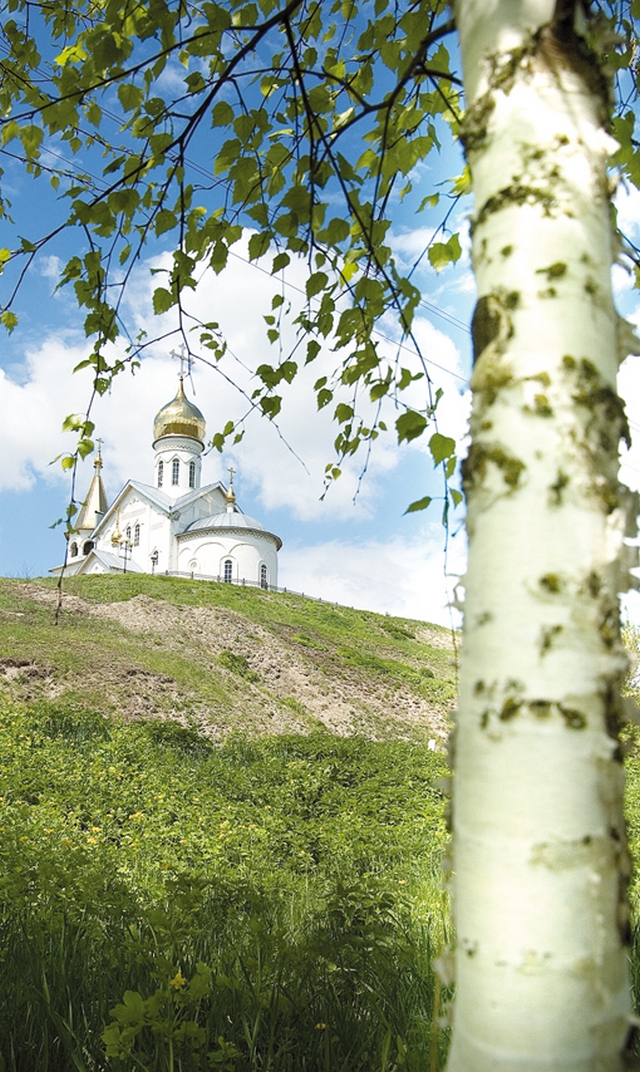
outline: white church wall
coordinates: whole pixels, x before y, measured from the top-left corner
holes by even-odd
[[[271,539],[247,532],[240,537],[233,533],[221,538],[212,538],[211,534],[179,539],[180,548],[177,569],[181,572],[193,572],[215,577],[224,577],[225,571],[224,562],[229,558],[233,564],[233,580],[237,582],[244,580],[253,584],[260,584],[261,578],[260,567],[263,563],[267,565],[268,575],[267,580],[270,585],[277,585],[277,558]]]
[[[167,435],[156,441],[154,447],[156,454],[154,468],[154,485],[173,499],[177,498],[199,488],[201,483],[201,454],[203,447],[200,442],[189,437],[176,435]],[[189,466],[192,461],[194,465],[193,485],[190,482],[190,471]],[[174,481],[174,461],[177,462],[176,470],[177,482]],[[162,474],[160,483],[160,466],[162,466]]]

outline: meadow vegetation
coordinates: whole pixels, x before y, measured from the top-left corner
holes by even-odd
[[[137,672],[128,679],[131,690],[139,687],[142,670],[162,666],[180,684],[191,671],[150,633],[132,635],[114,620],[89,617],[77,606],[58,628],[35,586],[0,583],[0,623],[5,674],[0,680],[0,918],[3,966],[13,979],[0,1006],[0,1068],[14,1072],[92,1072],[99,1069],[199,1072],[203,1069],[346,1072],[424,1068],[425,1051],[435,1072],[443,1058],[446,1036],[438,1021],[446,1001],[431,966],[447,939],[447,906],[439,872],[446,831],[443,818],[445,759],[422,741],[375,740],[327,733],[322,727],[306,734],[230,732],[222,743],[209,739],[186,719],[130,718],[91,677],[86,691],[76,684],[93,661],[104,676],[112,659]],[[419,624],[242,589],[137,578],[93,579],[72,588],[86,600],[129,600],[141,594],[186,608],[216,598],[243,616],[243,630],[268,629],[320,655],[325,664],[421,690],[424,681],[450,689],[438,666],[450,671],[450,651],[434,647],[432,677],[419,673]],[[232,689],[258,688],[254,666],[240,651],[222,645],[208,683],[223,708]],[[289,696],[284,704],[298,718],[300,702]]]
[[[213,740],[180,709],[180,719],[129,717],[99,685],[73,689],[72,677],[94,660],[103,675],[114,658],[136,671],[128,687],[138,689],[142,670],[169,666],[179,687],[191,688],[193,670],[151,632],[132,634],[116,621],[69,612],[63,629],[53,624],[51,603],[38,601],[48,587],[0,581],[0,640],[6,674],[0,680],[0,952],[6,980],[0,1010],[0,1071],[5,1072],[203,1072],[214,1068],[226,1072],[437,1072],[445,1060],[447,991],[440,987],[432,965],[449,940],[448,905],[442,882],[446,761],[419,733],[414,740],[380,739],[332,734],[312,723],[305,733],[263,733],[248,724]],[[420,636],[421,624],[248,590],[147,578],[94,578],[68,587],[85,601],[128,601],[141,595],[188,610],[217,599],[242,618],[244,632],[270,630],[323,660],[327,667],[355,669],[377,688],[439,689],[446,698],[452,685],[451,651]],[[252,660],[223,639],[209,677],[210,703],[225,706],[230,690],[263,689]],[[634,730],[628,731],[628,811],[634,856],[640,851],[640,750]],[[306,712],[292,695],[281,702],[297,718]],[[638,941],[631,949],[634,983],[640,984]],[[637,906],[640,890],[634,877],[631,902]]]
[[[325,736],[232,737],[220,748],[180,725],[164,722],[120,723],[69,701],[0,707],[2,958],[12,981],[0,1008],[0,1051],[5,1069],[24,1071],[104,1068],[345,1070],[425,1067],[417,1058],[433,1045],[434,1061],[444,1039],[430,1024],[436,996],[431,961],[446,937],[446,911],[438,873],[444,837],[440,780],[446,772],[443,759],[423,746]]]

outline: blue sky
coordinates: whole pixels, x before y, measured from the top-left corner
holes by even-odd
[[[322,371],[314,367],[305,384],[294,384],[282,410],[281,435],[263,419],[249,419],[243,442],[222,456],[210,450],[205,461],[203,479],[226,479],[229,463],[237,469],[236,484],[240,506],[282,537],[280,580],[287,587],[382,611],[445,619],[440,508],[436,503],[428,513],[404,515],[408,503],[425,494],[441,495],[441,487],[424,443],[397,448],[392,435],[376,443],[358,490],[365,457],[355,457],[321,502],[324,464],[333,459],[334,428],[325,411],[318,415],[308,386]],[[64,415],[84,408],[90,387],[87,377],[70,371],[87,350],[72,295],[62,292],[52,295],[59,263],[49,257],[31,278],[25,318],[2,352],[0,394],[3,412],[10,414],[5,430],[12,461],[0,492],[0,572],[5,575],[39,575],[62,559],[62,531],[47,527],[64,512],[69,492],[68,478],[50,460],[73,443],[70,435],[59,431]],[[129,477],[150,481],[152,468],[151,431],[154,412],[176,392],[178,364],[162,345],[153,348],[134,377],[127,372],[117,379],[110,394],[95,404],[96,433],[104,440],[104,478],[111,498]],[[428,306],[421,310],[416,327],[436,385],[446,388],[440,430],[459,438],[464,430],[469,349],[468,321],[474,293],[468,271],[440,277],[425,269]],[[249,380],[239,362],[271,359],[261,318],[273,288],[273,279],[243,258],[241,248],[223,277],[204,279],[196,296],[199,306],[212,309],[229,341],[228,376]],[[211,434],[246,407],[215,371],[196,365],[186,390],[203,411]],[[425,228],[421,234],[398,232],[398,255],[409,257],[429,233]],[[141,324],[151,318],[145,307],[152,283],[143,271],[135,284]],[[78,468],[79,495],[93,474],[91,458]],[[289,273],[292,301],[304,276],[303,266]],[[425,397],[422,383],[414,389],[416,405]],[[394,324],[382,325],[381,333],[393,335]],[[381,342],[391,355],[393,345]]]
[[[343,466],[343,475],[322,499],[324,465],[333,461],[336,430],[327,411],[317,414],[311,384],[335,363],[328,351],[291,386],[277,429],[258,418],[248,420],[243,442],[222,456],[210,451],[204,463],[203,480],[227,479],[227,466],[234,464],[239,505],[281,537],[280,584],[354,605],[447,622],[446,598],[452,586],[445,576],[440,504],[435,502],[428,512],[405,515],[408,503],[427,494],[442,495],[441,474],[435,474],[426,441],[398,447],[393,433],[377,441],[367,463],[363,452]],[[64,234],[38,257],[26,278],[17,303],[21,323],[0,349],[0,406],[4,415],[0,438],[9,463],[0,474],[0,575],[37,576],[63,559],[63,530],[48,527],[65,512],[70,483],[52,458],[73,446],[72,436],[59,430],[67,413],[84,411],[91,391],[88,376],[70,371],[89,351],[72,291],[55,291],[62,265],[74,251],[72,234]],[[438,430],[461,440],[469,402],[465,394],[470,362],[469,322],[473,304],[473,283],[466,253],[459,265],[437,276],[424,257],[414,276],[425,297],[416,321],[416,333],[435,385],[444,389]],[[150,347],[136,375],[119,375],[110,394],[96,402],[92,414],[103,445],[105,485],[111,499],[129,477],[149,482],[152,470],[151,429],[154,413],[176,393],[178,365],[169,355],[176,341]],[[218,319],[230,346],[222,374],[253,390],[246,367],[275,360],[262,321],[277,287],[269,273],[271,257],[263,265],[248,264],[245,244],[239,243],[222,277],[204,273],[191,304],[203,320]],[[435,184],[461,171],[459,150],[451,148],[415,172],[415,194],[395,206],[393,242],[397,258],[409,269],[423,252],[449,205],[416,213],[416,206]],[[13,202],[14,232],[33,240],[52,226],[59,208],[46,181],[35,182],[16,161],[5,169],[4,191]],[[186,390],[205,414],[210,435],[246,411],[246,404],[216,371],[197,364]],[[133,278],[127,312],[132,325],[153,335],[176,328],[171,313],[155,324],[150,301],[154,280],[148,269],[168,263],[158,242]],[[305,265],[293,263],[286,272],[285,293],[295,311],[304,291]],[[396,355],[397,325],[391,320],[380,325],[382,352],[392,360]],[[463,538],[452,541],[448,567],[461,570],[463,562]],[[411,386],[404,399],[421,408],[427,399],[423,381]],[[92,459],[79,467],[77,495],[81,498],[92,476]],[[457,204],[450,226],[465,226],[466,205]],[[71,164],[99,172],[99,162],[81,158]],[[417,356],[404,349],[401,362],[418,370]],[[295,344],[293,329],[285,328],[284,347]],[[47,143],[53,153],[66,153],[60,143]],[[396,414],[389,408],[388,422],[392,428]],[[454,517],[451,531],[461,527]]]
[[[332,461],[335,432],[327,411],[317,414],[310,384],[334,364],[328,352],[294,382],[283,408],[279,431],[264,420],[250,418],[243,442],[223,455],[207,453],[202,480],[227,480],[227,466],[234,464],[239,505],[284,540],[280,561],[280,584],[359,607],[449,623],[446,601],[456,574],[464,571],[464,541],[459,517],[452,520],[448,560],[443,557],[444,538],[438,502],[425,512],[405,515],[408,503],[427,494],[441,495],[441,476],[434,473],[426,441],[398,447],[392,434],[376,443],[363,476],[364,454],[346,464],[341,478],[322,499],[324,464]],[[74,251],[72,235],[65,235],[36,259],[16,303],[21,324],[0,348],[0,454],[6,460],[0,470],[0,575],[37,577],[61,561],[65,550],[62,529],[49,526],[65,512],[70,482],[53,458],[74,446],[73,436],[60,430],[67,413],[84,411],[91,392],[90,378],[71,370],[90,350],[72,292],[55,290],[62,264]],[[248,263],[245,246],[239,244],[221,278],[205,272],[191,302],[201,318],[219,320],[230,347],[221,372],[197,364],[186,387],[206,418],[210,435],[247,409],[223,376],[253,389],[247,368],[275,358],[262,323],[276,285],[264,266]],[[466,202],[456,206],[450,226],[462,226],[465,251],[459,264],[436,275],[424,258],[414,276],[423,295],[415,330],[434,383],[445,391],[439,410],[439,430],[463,443],[469,402],[466,381],[470,365],[469,323],[475,298],[466,247]],[[178,364],[169,356],[175,342],[151,345],[136,375],[119,375],[110,394],[96,402],[92,415],[104,444],[104,478],[110,500],[129,477],[150,482],[152,471],[151,431],[154,413],[176,393]],[[437,183],[461,170],[459,150],[450,146],[440,158],[415,170],[415,194],[395,206],[392,242],[397,257],[409,268],[419,258],[445,211],[442,206],[416,214],[416,205]],[[58,208],[46,181],[35,182],[17,162],[7,167],[3,190],[13,202],[15,232],[33,240],[50,227]],[[167,262],[159,243],[132,279],[127,312],[132,323],[152,336],[176,328],[171,313],[154,323],[150,300],[154,282],[148,271]],[[632,426],[640,438],[638,359],[630,358],[622,370],[621,389],[627,400]],[[619,203],[623,231],[640,241],[640,196],[621,192]],[[615,281],[620,309],[640,326],[639,307],[627,275],[616,268]],[[294,263],[287,269],[285,292],[294,309],[304,286],[305,266]],[[622,473],[631,487],[640,487],[640,452],[634,448]],[[395,355],[396,324],[381,323],[381,349],[391,360]],[[79,467],[77,495],[81,500],[93,473],[92,458]],[[425,402],[424,380],[410,387],[405,400],[419,407]],[[294,344],[293,329],[285,328],[284,346]],[[403,350],[407,365],[419,368],[416,357]],[[73,162],[92,168],[97,161]]]

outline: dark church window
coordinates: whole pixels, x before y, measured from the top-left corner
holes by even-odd
[[[94,542],[90,540],[84,542],[83,549],[83,555],[88,555],[92,551],[94,546]]]
[[[189,487],[194,489],[195,485],[196,467],[195,461],[190,461],[189,466]]]
[[[77,557],[78,553],[78,546],[76,542],[72,542],[70,545],[70,556],[73,557]]]
[[[233,575],[233,565],[232,560],[228,559],[224,561],[224,581],[231,584]]]
[[[139,546],[140,542],[140,524],[136,523],[134,530],[134,546]]]
[[[172,463],[172,485],[179,485],[179,465],[180,467],[179,459],[175,458]]]
[[[266,564],[262,563],[260,569],[260,585],[262,589],[268,589],[268,573]]]
[[[157,486],[162,488],[163,482],[163,474],[164,464],[161,459],[158,464],[158,469]]]

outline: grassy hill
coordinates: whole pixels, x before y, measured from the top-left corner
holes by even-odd
[[[433,961],[449,943],[448,900],[442,882],[446,764],[442,747],[454,691],[455,657],[451,635],[435,626],[252,589],[159,577],[119,576],[67,580],[58,624],[53,620],[58,597],[54,582],[0,580],[0,952],[5,981],[0,1009],[0,1072],[428,1072],[439,1072],[445,1059],[447,992],[434,976]],[[640,857],[640,730],[628,729],[627,808],[633,856]],[[640,988],[640,955],[635,922],[631,961],[636,993]],[[640,888],[637,870],[629,890],[636,917]]]
[[[441,885],[445,761],[441,749],[454,687],[454,653],[446,630],[260,590],[131,575],[68,580],[58,624],[54,624],[56,587],[47,581],[0,580],[0,954],[6,981],[0,1008],[0,1069],[4,1072],[134,1072],[206,1072],[357,1072],[438,1069],[447,1039],[438,1022],[445,999],[430,965],[447,940],[447,901]]]
[[[455,695],[455,662],[451,633],[443,628],[258,589],[162,577],[126,575],[66,579],[58,626],[52,626],[57,594],[54,580],[31,582],[0,580],[0,689],[15,699],[67,698],[128,719],[144,716],[171,718],[195,726],[212,739],[223,739],[231,730],[258,733],[308,732],[322,728],[341,735],[361,734],[371,739],[436,740],[442,747],[448,730],[447,717]]]

